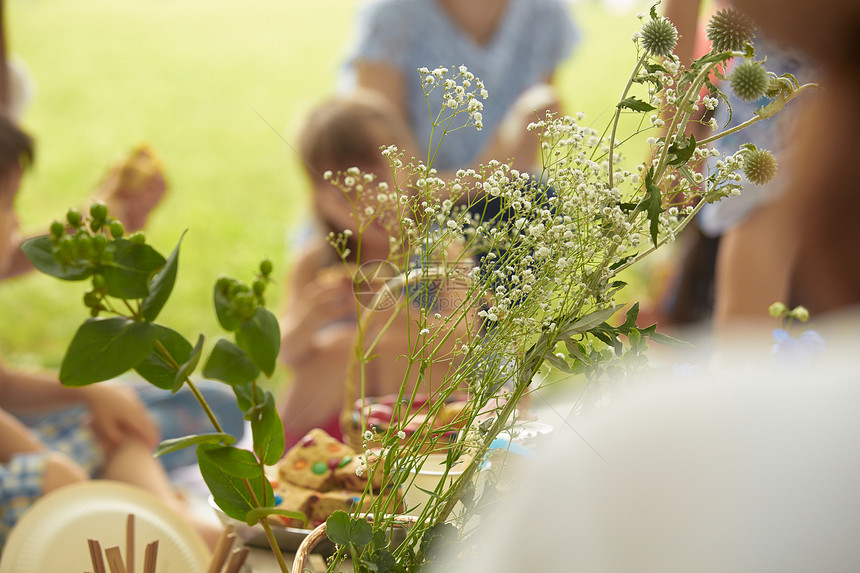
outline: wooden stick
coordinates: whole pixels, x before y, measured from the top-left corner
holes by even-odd
[[[216,545],[207,573],[220,573],[228,557],[236,536],[233,532],[232,526],[228,525],[223,530]]]
[[[126,531],[126,558],[125,567],[127,573],[134,573],[135,548],[134,544],[135,526],[135,518],[133,514],[129,514],[127,518]]]
[[[250,550],[246,547],[241,547],[232,551],[231,556],[224,573],[238,573]]]
[[[120,548],[117,546],[106,548],[105,553],[111,573],[126,573],[125,567]]]
[[[94,569],[94,573],[106,573],[102,552],[100,544],[97,540],[88,539],[89,550]]]
[[[156,573],[156,567],[158,547],[158,540],[155,540],[147,545],[145,550],[144,573]]]

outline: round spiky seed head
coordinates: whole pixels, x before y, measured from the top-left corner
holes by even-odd
[[[740,51],[755,38],[756,28],[752,20],[741,12],[733,8],[721,9],[712,16],[707,28],[707,38],[712,44],[712,52]]]
[[[744,155],[743,173],[747,180],[756,185],[763,185],[769,183],[775,177],[777,170],[777,162],[775,157],[769,150],[753,148],[747,150]]]
[[[764,66],[759,62],[752,60],[746,60],[735,67],[730,76],[730,84],[733,91],[738,98],[747,101],[753,101],[758,99],[764,95],[770,86],[770,77]]]
[[[678,37],[678,32],[674,25],[665,17],[652,19],[644,24],[641,31],[641,40],[643,48],[651,55],[659,57],[671,55],[677,43]]]

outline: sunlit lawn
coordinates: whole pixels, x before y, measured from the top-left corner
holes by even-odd
[[[149,242],[168,253],[186,228],[176,293],[163,314],[166,322],[193,340],[201,332],[212,342],[220,334],[212,312],[211,287],[222,272],[248,280],[261,257],[271,257],[279,274],[287,272],[296,233],[308,216],[306,188],[297,156],[291,148],[292,128],[306,108],[335,89],[337,67],[358,2],[354,0],[249,0],[245,2],[218,0],[12,0],[6,8],[10,50],[26,60],[39,89],[22,122],[37,139],[37,163],[26,179],[18,203],[24,232],[41,232],[70,206],[82,206],[110,163],[137,143],[148,142],[162,158],[170,185],[169,196],[152,216],[148,230]],[[56,367],[75,328],[87,314],[80,302],[83,284],[61,283],[36,273],[0,286],[0,354],[7,363]],[[586,2],[573,7],[586,39],[556,77],[568,112],[582,110],[602,129],[635,59],[630,38],[638,23],[631,15],[608,15],[597,2]],[[270,297],[271,308],[282,309],[284,279]]]

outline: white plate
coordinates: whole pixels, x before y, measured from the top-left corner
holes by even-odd
[[[114,481],[94,480],[64,487],[40,499],[19,521],[9,536],[0,561],[0,573],[76,573],[93,570],[87,539],[97,539],[103,549],[119,545],[124,559],[126,554],[126,526],[128,513],[135,516],[135,535],[134,542],[136,571],[142,571],[146,545],[158,539],[157,573],[193,573],[205,571],[211,558],[209,550],[199,533],[177,515],[153,494],[135,487]]]

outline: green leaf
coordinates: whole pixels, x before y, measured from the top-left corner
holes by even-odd
[[[545,356],[545,360],[553,367],[566,373],[571,373],[570,367],[564,359],[560,358],[552,352],[548,352]]]
[[[133,299],[146,298],[149,294],[149,282],[154,272],[165,264],[165,259],[149,245],[133,243],[126,239],[115,239],[107,247],[113,251],[113,261],[101,264],[99,271],[104,276],[108,295],[123,299]]]
[[[639,312],[639,302],[636,302],[627,312],[625,322],[621,328],[635,327]]]
[[[277,318],[265,307],[257,307],[255,314],[251,319],[242,323],[237,331],[235,336],[237,345],[245,351],[257,367],[270,377],[274,372],[280,348],[280,332]]]
[[[645,177],[645,186],[648,194],[643,198],[643,204],[646,210],[650,224],[650,236],[655,247],[658,241],[659,227],[659,216],[663,211],[661,190],[653,181],[653,167],[651,167]]]
[[[254,451],[263,463],[267,465],[275,465],[283,456],[285,449],[285,436],[283,424],[278,413],[273,395],[266,391],[261,407],[254,409],[251,421]]]
[[[169,328],[153,323],[152,325],[156,331],[156,339],[172,357],[174,363],[169,363],[155,347],[148,356],[135,367],[135,371],[146,380],[158,388],[165,390],[172,390],[174,385],[178,366],[188,361],[192,351],[192,345],[179,333]]]
[[[220,447],[207,444],[197,445],[197,452],[198,466],[216,504],[229,516],[244,522],[249,511],[270,504],[274,499],[274,494],[268,480],[264,479],[246,480],[229,475],[210,457],[209,451]],[[254,503],[255,497],[259,505]]]
[[[259,522],[263,519],[270,515],[281,515],[293,519],[300,520],[306,527],[308,522],[307,516],[303,512],[297,511],[293,511],[277,508],[266,507],[264,508],[253,509],[248,512],[245,519],[247,524],[252,525]]]
[[[85,280],[92,275],[92,265],[85,261],[79,261],[75,264],[69,265],[62,265],[56,261],[53,255],[53,242],[49,236],[39,236],[27,240],[22,244],[21,249],[36,269],[45,274],[62,280],[75,281]]]
[[[575,321],[571,324],[563,328],[559,337],[566,338],[576,334],[581,334],[604,322],[617,312],[618,308],[614,307],[609,307],[591,313]]]
[[[654,110],[656,108],[650,104],[634,96],[631,96],[619,102],[616,107],[624,109],[625,108],[640,112],[645,112]]]
[[[244,384],[232,386],[237,401],[237,405],[242,412],[247,412],[255,407],[255,386],[254,382],[249,382]]]
[[[696,148],[696,140],[694,135],[690,134],[689,139],[682,139],[680,142],[676,141],[671,144],[668,149],[668,153],[674,155],[674,158],[668,161],[668,165],[675,166],[685,164],[690,160]]]
[[[569,355],[579,361],[587,364],[589,361],[585,355],[585,348],[579,342],[569,339],[564,341],[565,346],[568,351]]]
[[[192,350],[189,357],[179,368],[176,372],[173,383],[172,392],[175,393],[179,391],[187,378],[189,378],[196,368],[199,362],[201,356],[204,340],[204,336],[200,334],[196,344]]]
[[[221,282],[220,280],[215,283],[213,297],[216,315],[220,325],[228,332],[234,332],[239,328],[240,324],[238,317],[234,314],[229,296],[229,288],[221,288]]]
[[[203,377],[222,381],[232,386],[241,385],[255,380],[261,372],[253,363],[244,350],[228,340],[221,338],[216,343],[203,369]]]
[[[157,332],[150,323],[133,321],[123,317],[114,317],[105,319],[89,319],[83,323],[76,333],[68,348],[60,369],[60,379],[65,386],[82,386],[114,378],[133,368],[149,354],[155,342]]]
[[[666,345],[681,346],[692,346],[689,342],[679,339],[670,336],[665,334],[653,331],[647,333],[647,337],[652,340],[658,343]]]
[[[166,261],[165,265],[161,268],[153,278],[149,286],[149,294],[143,301],[141,307],[143,317],[150,322],[155,320],[167,301],[172,291],[177,276],[179,252],[180,246],[185,234],[184,231],[178,243]]]
[[[345,546],[349,544],[351,540],[350,534],[351,532],[351,527],[349,515],[343,511],[338,510],[326,519],[326,533],[330,540],[336,544],[341,546]]]
[[[200,434],[181,437],[162,441],[155,450],[154,457],[159,457],[165,454],[180,450],[190,446],[195,446],[201,444],[213,444],[217,445],[226,444],[231,444],[235,442],[235,437],[226,433],[209,433],[207,434]]]
[[[371,542],[373,538],[373,533],[372,526],[364,518],[358,517],[351,519],[347,513],[339,510],[333,513],[326,521],[326,531],[328,538],[338,545],[346,546],[351,544],[355,546],[362,546]]]
[[[357,546],[362,546],[371,542],[373,533],[372,527],[368,521],[363,518],[359,517],[353,519],[352,523],[351,540]]]
[[[250,451],[228,446],[212,448],[206,451],[210,460],[220,468],[225,473],[233,477],[249,479],[261,479],[265,477],[264,470],[260,463]]]

